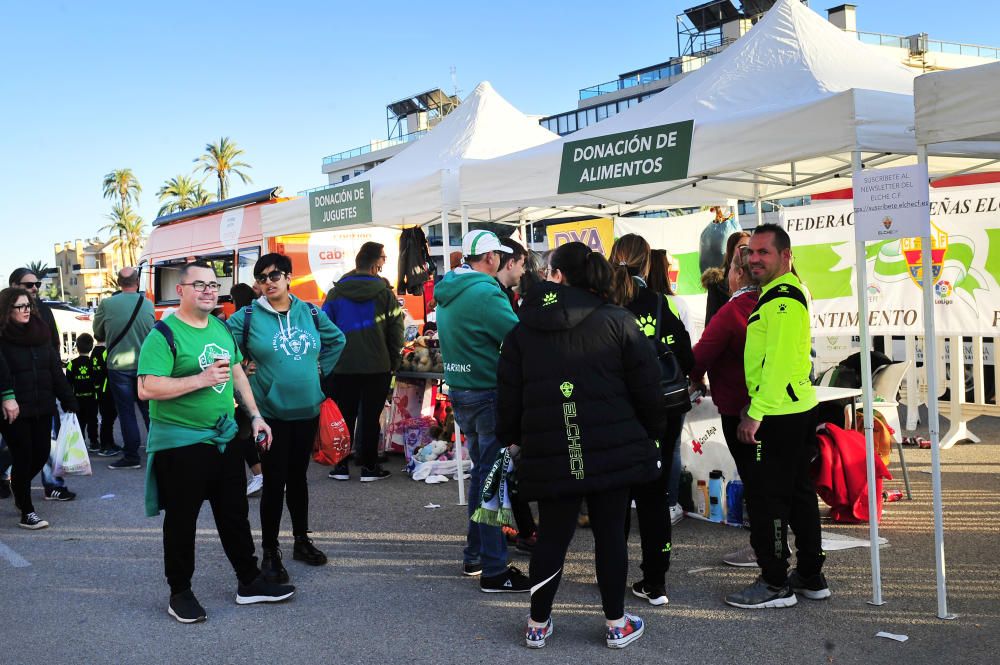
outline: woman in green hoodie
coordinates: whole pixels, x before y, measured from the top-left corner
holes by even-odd
[[[283,499],[287,499],[295,539],[293,557],[310,565],[325,565],[327,556],[315,547],[308,535],[308,488],[306,474],[317,429],[320,406],[324,398],[320,378],[331,373],[345,345],[344,334],[313,305],[290,295],[291,261],[287,256],[273,253],[262,256],[254,266],[254,276],[264,294],[249,306],[234,313],[227,322],[245,356],[256,363],[257,368],[250,382],[258,408],[273,432],[272,445],[261,456],[264,483],[260,503],[262,534],[262,574],[270,581],[283,584],[290,578],[281,561],[278,539]]]

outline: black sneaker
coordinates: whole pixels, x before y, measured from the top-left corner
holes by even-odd
[[[514,566],[510,566],[502,573],[498,575],[489,577],[483,575],[480,580],[480,587],[482,592],[491,593],[518,593],[531,591],[530,579]]]
[[[285,584],[289,582],[289,575],[282,563],[282,556],[280,548],[262,548],[261,569],[261,577],[267,582],[273,584]]]
[[[206,620],[207,616],[205,611],[192,592],[189,588],[188,590],[175,594],[171,595],[168,606],[168,614],[180,622],[186,624],[202,622]]]
[[[23,514],[18,526],[22,528],[33,530],[37,530],[46,528],[50,525],[48,522],[42,519],[34,512]]]
[[[60,501],[71,501],[76,498],[77,494],[64,487],[58,487],[54,488],[48,488],[44,490],[44,496],[45,500]]]
[[[474,577],[482,575],[482,567],[481,563],[463,563],[463,575],[465,576]]]
[[[631,588],[632,591],[635,596],[646,599],[651,605],[658,606],[666,605],[668,602],[664,586],[659,586],[647,585],[643,579],[634,583]]]
[[[108,468],[113,470],[128,469],[140,469],[142,464],[138,461],[130,461],[124,458],[122,458],[108,465]]]
[[[788,585],[795,594],[802,595],[808,599],[813,600],[823,600],[828,598],[832,595],[822,572],[807,578],[800,575],[797,569],[793,569],[788,576]]]
[[[345,461],[338,464],[329,472],[328,477],[332,479],[344,481],[350,480],[349,466]]]
[[[91,453],[97,453],[101,450],[100,445],[99,443],[93,442],[95,443],[90,443],[88,446],[88,451]]]
[[[304,562],[312,566],[321,566],[327,563],[327,556],[321,551],[313,545],[313,541],[308,536],[296,536],[293,551],[293,559]]]
[[[235,602],[241,605],[279,602],[290,598],[295,592],[295,587],[291,585],[271,583],[264,579],[262,574],[246,585],[239,584]]]
[[[758,577],[756,581],[741,591],[726,596],[725,602],[732,606],[747,609],[779,608],[792,607],[798,602],[795,594],[787,583],[780,587],[770,586],[762,577]]]
[[[367,467],[362,467],[360,481],[363,482],[371,482],[380,480],[390,477],[391,473],[377,465],[373,470]]]
[[[121,448],[117,447],[105,448],[101,448],[97,454],[101,457],[112,457],[121,454]]]

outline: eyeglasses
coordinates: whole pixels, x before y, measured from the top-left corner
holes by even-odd
[[[42,281],[28,282],[20,282],[20,286],[27,289],[40,289],[42,285]]]
[[[31,303],[27,303],[23,304],[17,304],[13,305],[13,309],[21,312],[30,311],[31,307]]]
[[[197,292],[202,292],[209,290],[218,292],[221,288],[221,284],[217,282],[206,282],[199,280],[188,283],[179,283],[183,286],[190,286]]]
[[[268,280],[275,283],[281,280],[286,275],[287,274],[279,270],[274,270],[266,274],[255,275],[255,281],[259,284],[263,284]]]

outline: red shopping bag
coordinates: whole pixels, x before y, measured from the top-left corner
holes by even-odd
[[[322,465],[332,466],[336,465],[346,458],[351,452],[351,439],[349,429],[337,405],[333,400],[328,398],[322,403],[319,418],[319,425],[314,444],[313,457],[314,461]]]

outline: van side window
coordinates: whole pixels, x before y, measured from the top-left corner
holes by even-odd
[[[260,247],[253,247],[251,248],[243,248],[239,250],[237,272],[237,282],[249,285],[253,285],[254,281],[253,269],[257,261],[260,257]]]

